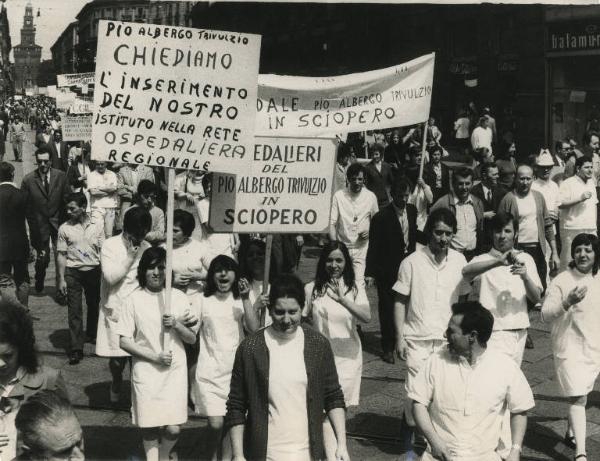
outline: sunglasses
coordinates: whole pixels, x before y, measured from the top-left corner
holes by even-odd
[[[45,164],[50,163],[50,160],[37,160],[37,164]]]

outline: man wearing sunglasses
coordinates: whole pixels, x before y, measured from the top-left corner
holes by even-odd
[[[50,153],[47,147],[41,147],[35,153],[37,169],[23,177],[21,188],[25,196],[26,214],[30,232],[31,243],[37,254],[35,265],[35,284],[36,292],[41,293],[44,288],[46,272],[50,259],[50,243],[52,239],[55,261],[57,256],[56,247],[58,228],[65,219],[65,203],[67,195],[70,191],[67,182],[65,173],[60,170],[51,167]]]

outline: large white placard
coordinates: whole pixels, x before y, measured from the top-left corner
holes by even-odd
[[[332,187],[336,147],[335,141],[330,139],[268,138],[257,137],[253,148],[251,169],[244,174],[238,175],[218,174],[213,177],[209,223],[215,231],[220,232],[308,233],[323,232],[328,228],[331,207]]]
[[[330,77],[305,77],[270,75],[259,75],[256,127],[256,136],[332,136],[341,132],[352,132],[412,125],[427,120],[430,108],[435,54],[431,53],[400,65],[368,72]]]
[[[96,73],[96,89],[94,97],[93,139],[93,158],[117,162],[146,164],[166,167],[213,171],[232,172],[247,170],[251,157],[254,135],[258,71],[261,37],[257,35],[111,21],[99,21]]]

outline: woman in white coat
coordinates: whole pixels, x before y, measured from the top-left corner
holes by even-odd
[[[132,375],[132,422],[142,429],[144,449],[147,461],[166,460],[176,458],[171,452],[176,444],[180,431],[180,426],[187,421],[187,394],[188,382],[186,358],[183,342],[192,343],[197,339],[195,333],[178,320],[190,311],[190,303],[185,294],[174,288],[171,293],[170,313],[166,313],[165,296],[165,281],[166,251],[162,248],[149,248],[142,255],[137,271],[139,286],[127,299],[119,320],[117,328],[122,349],[130,353],[133,358]],[[162,339],[168,334],[168,346],[163,350]]]
[[[600,311],[597,304],[600,297],[600,281],[597,275],[600,259],[598,240],[594,235],[582,233],[574,238],[571,247],[572,260],[567,270],[559,274],[550,284],[542,309],[543,322],[552,322],[551,334],[555,368],[559,390],[562,396],[567,398],[569,403],[568,419],[569,427],[565,436],[565,443],[575,449],[575,460],[586,461],[586,412],[587,394],[593,389],[594,383],[600,372]]]
[[[136,207],[128,210],[125,215],[122,234],[106,239],[101,250],[101,268],[102,272],[100,308],[96,344],[96,355],[109,358],[109,366],[112,377],[112,382],[110,390],[110,399],[114,404],[119,400],[122,386],[122,376],[129,354],[121,349],[119,343],[119,336],[115,331],[121,311],[129,295],[138,287],[137,270],[140,259],[143,253],[151,245],[143,239],[151,229],[152,219],[146,208]]]
[[[357,285],[351,258],[346,245],[338,241],[332,241],[323,248],[317,267],[315,281],[306,285],[306,305],[303,312],[315,329],[329,340],[334,356],[335,363],[346,406],[355,406],[359,404],[359,400],[362,369],[362,346],[357,330],[357,321],[369,322],[371,317],[370,307],[364,287]],[[325,450],[329,460],[335,459],[336,439],[333,429],[326,418],[323,429]]]

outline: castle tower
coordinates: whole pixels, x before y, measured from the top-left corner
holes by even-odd
[[[15,89],[16,93],[27,93],[36,94],[37,92],[39,66],[41,59],[41,53],[42,47],[35,44],[35,39],[36,29],[34,25],[33,6],[29,1],[25,9],[23,24],[21,31],[21,43],[13,48],[14,52],[15,66]]]

